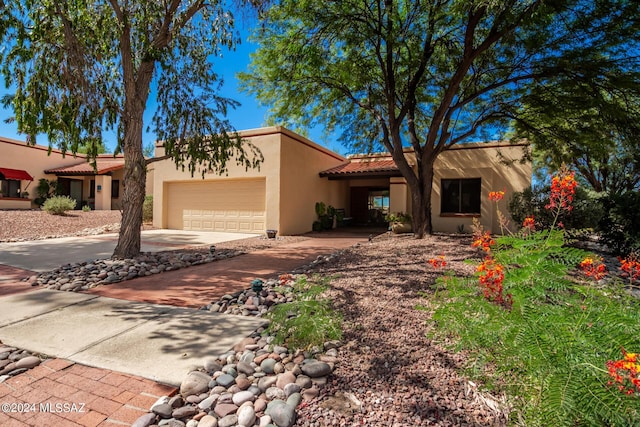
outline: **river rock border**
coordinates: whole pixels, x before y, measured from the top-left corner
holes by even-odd
[[[39,365],[43,361],[38,353],[34,353],[11,346],[5,345],[0,340],[0,383],[1,383],[12,377],[23,373]],[[43,360],[47,360],[45,356]]]
[[[284,345],[274,345],[272,336],[265,335],[265,328],[260,328],[224,354],[204,360],[202,368],[188,373],[181,384],[179,393],[172,397],[166,396],[158,400],[147,413],[136,420],[132,427],[147,427],[153,425],[179,427],[229,427],[233,426],[290,427],[296,423],[298,405],[318,397],[321,387],[327,383],[329,375],[333,372],[341,343],[337,341],[330,341],[306,351],[299,350],[291,351]],[[292,285],[297,276],[286,274],[277,279],[270,279],[262,284],[262,290],[249,289],[225,296],[202,307],[201,310],[239,315],[262,317],[272,305],[293,301]],[[298,269],[294,273],[311,273],[313,268],[320,264],[331,261],[343,252],[339,251],[327,256],[320,256],[309,264]]]
[[[156,252],[146,252],[133,259],[116,260],[106,259],[98,259],[91,262],[86,262],[67,264],[48,272],[41,273],[26,280],[33,286],[41,286],[51,289],[63,291],[79,291],[132,279],[151,275],[230,258],[246,253],[239,250],[219,250],[212,254],[204,251],[200,252],[193,251],[185,252],[176,251]]]

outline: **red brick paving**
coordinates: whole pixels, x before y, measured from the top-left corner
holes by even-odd
[[[38,273],[31,271],[9,266],[8,265],[0,264],[0,296],[3,296],[27,292],[34,291],[38,287],[33,287],[22,280]]]
[[[0,412],[0,425],[4,427],[9,426],[94,427],[131,425],[137,418],[146,413],[152,404],[162,395],[172,395],[177,391],[175,387],[159,384],[152,381],[126,374],[81,365],[61,359],[51,359],[44,362],[38,367],[0,383],[0,402],[3,406]],[[29,412],[18,413],[14,410],[23,408],[18,403],[29,404]],[[11,409],[11,403],[17,404]],[[43,375],[48,371],[49,375]]]
[[[308,263],[323,254],[328,254],[367,240],[367,234],[347,234],[327,233],[324,236],[253,252],[229,259],[149,276],[93,288],[88,293],[119,299],[177,306],[198,308],[224,295],[248,288],[254,278],[269,278],[289,271]]]

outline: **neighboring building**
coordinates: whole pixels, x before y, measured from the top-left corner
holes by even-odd
[[[122,192],[124,165],[124,157],[107,154],[99,155],[96,161],[96,169],[89,163],[85,155],[79,154],[75,155],[68,153],[64,156],[61,151],[38,145],[32,145],[19,141],[0,137],[0,209],[27,209],[35,207],[33,200],[38,197],[36,189],[39,179],[56,180],[63,195],[67,195],[76,200],[78,210],[85,204],[94,209],[103,210],[120,209]],[[147,194],[151,194],[153,178],[148,173],[147,184]]]
[[[389,155],[365,155],[346,158],[282,127],[271,127],[240,132],[241,136],[261,150],[264,160],[259,169],[245,169],[231,161],[226,175],[198,174],[192,177],[190,173],[177,169],[173,161],[168,159],[154,163],[154,227],[174,229],[263,233],[267,229],[275,229],[282,235],[299,234],[310,231],[316,218],[315,203],[321,201],[343,211],[354,225],[384,223],[384,216],[390,212],[411,212],[411,196],[405,181]],[[509,194],[523,189],[531,184],[532,171],[530,163],[519,163],[525,145],[504,142],[463,144],[442,153],[436,160],[432,199],[432,222],[435,231],[456,232],[463,227],[468,231],[475,216],[487,230],[497,231],[499,227],[495,204],[487,198],[489,191],[504,190]],[[413,153],[408,151],[406,155],[410,164],[415,164]],[[162,145],[156,147],[156,157],[164,155]],[[500,208],[506,213],[506,206]]]

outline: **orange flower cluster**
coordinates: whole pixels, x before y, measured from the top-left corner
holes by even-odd
[[[504,199],[505,191],[491,191],[493,192],[489,192],[489,198],[491,201],[498,202]]]
[[[428,260],[428,263],[432,265],[432,267],[436,269],[445,267],[447,263],[446,262],[445,257],[446,256],[442,255],[436,258],[432,258]]]
[[[640,393],[640,365],[637,353],[628,353],[622,348],[623,359],[612,361],[607,361],[606,365],[608,370],[608,372],[613,381],[609,381],[608,385],[618,384],[618,389],[628,395],[636,394]]]
[[[472,247],[476,248],[480,248],[487,253],[490,253],[492,247],[496,242],[491,238],[491,234],[487,231],[481,235],[477,236],[473,243],[472,242]]]
[[[279,277],[279,282],[281,286],[287,285],[289,282],[293,281],[293,276],[290,274],[281,274]]]
[[[593,257],[587,257],[580,263],[580,267],[583,271],[586,276],[591,277],[596,280],[601,280],[606,276],[607,272],[606,266],[604,264],[602,258],[598,258],[594,259]]]
[[[530,231],[534,231],[535,229],[535,220],[533,216],[529,216],[528,218],[527,216],[523,222],[523,227],[528,230]]]
[[[573,207],[571,206],[577,185],[577,181],[575,179],[575,172],[569,171],[565,168],[562,168],[557,175],[553,176],[551,186],[550,203],[545,207],[548,209],[555,209],[571,211]]]
[[[640,279],[640,263],[637,258],[636,254],[632,254],[629,258],[626,259],[618,258],[621,263],[621,269],[623,272],[623,274],[629,278],[630,284]]]
[[[484,297],[488,300],[492,302],[509,307],[512,305],[512,298],[510,294],[504,295],[503,292],[503,283],[504,277],[503,266],[490,256],[484,258],[484,262],[477,267],[477,271],[479,274],[479,281]]]

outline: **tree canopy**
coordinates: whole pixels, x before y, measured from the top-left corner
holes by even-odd
[[[246,89],[271,108],[273,120],[305,126],[322,123],[330,129],[342,129],[342,141],[362,150],[384,147],[391,155],[411,190],[414,226],[418,237],[431,232],[431,194],[434,160],[445,150],[490,128],[508,127],[527,93],[555,85],[557,76],[572,76],[579,80],[589,81],[603,74],[607,64],[628,59],[623,47],[637,42],[639,9],[637,2],[609,0],[574,1],[400,0],[346,0],[338,2],[324,2],[283,0],[266,13],[265,22],[255,36],[261,47],[254,55],[250,71],[242,76]],[[416,167],[410,166],[404,152],[407,145],[416,153]]]
[[[15,85],[15,94],[4,99],[4,104],[13,108],[19,132],[34,136],[44,132],[50,143],[72,153],[85,146],[90,157],[97,155],[104,129],[116,129],[118,137],[116,152],[124,152],[125,161],[122,226],[114,257],[132,257],[140,252],[140,231],[146,174],[142,143],[143,117],[152,87],[157,95],[157,108],[151,125],[158,139],[163,141],[167,155],[173,158],[177,165],[195,172],[224,171],[226,163],[231,158],[247,167],[255,167],[262,157],[256,148],[245,145],[223,116],[238,103],[217,95],[221,80],[213,69],[212,60],[221,56],[224,49],[232,49],[239,41],[234,25],[234,19],[225,2],[216,0],[170,0],[154,1],[104,0],[100,1],[4,0],[0,11],[1,67],[7,87]]]
[[[621,70],[619,64],[612,64],[612,69],[605,75],[591,81],[571,79],[561,75],[555,85],[532,90],[522,98],[520,110],[514,115],[516,136],[528,139],[533,145],[534,160],[541,166],[557,169],[563,164],[569,165],[578,172],[583,181],[596,192],[617,194],[640,189],[640,90],[640,70]]]

